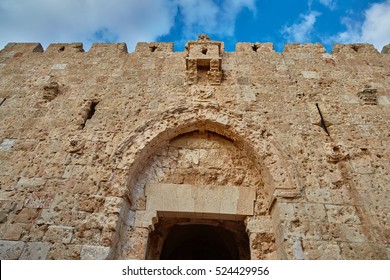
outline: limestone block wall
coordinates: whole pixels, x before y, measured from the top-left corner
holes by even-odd
[[[207,61],[186,52],[173,52],[173,43],[139,43],[135,51],[129,54],[125,44],[95,44],[88,52],[84,52],[81,44],[52,44],[45,50],[37,43],[21,44],[9,43],[0,53],[0,259],[77,259],[146,258],[150,227],[137,224],[137,218],[146,206],[145,185],[152,183],[228,186],[256,187],[257,199],[254,203],[254,216],[247,216],[244,221],[251,246],[251,258],[278,259],[390,259],[390,219],[390,56],[387,47],[380,53],[369,44],[335,45],[330,54],[319,44],[287,44],[283,52],[275,52],[271,43],[238,43],[235,52],[225,52],[222,47],[211,61],[221,61],[221,68],[207,68]],[[201,68],[185,64],[188,57],[202,62]],[[208,47],[208,38],[193,43]]]

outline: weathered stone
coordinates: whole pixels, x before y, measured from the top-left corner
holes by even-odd
[[[33,187],[37,187],[41,186],[45,184],[46,179],[42,178],[27,178],[24,177],[20,178],[17,184],[18,186],[23,187],[28,187],[26,188]]]
[[[117,223],[119,218],[119,214],[113,214],[99,213],[95,213],[90,215],[89,215],[87,219],[85,224],[86,228],[94,228],[102,230],[104,228],[108,228],[112,230],[115,230],[118,225]]]
[[[91,198],[87,198],[80,200],[80,201],[77,206],[76,205],[78,211],[83,211],[92,213],[95,212],[99,212],[103,207],[105,199],[102,197],[89,197]]]
[[[21,240],[27,242],[35,242],[42,241],[45,234],[48,228],[48,225],[44,224],[43,225],[33,224],[29,229],[29,230],[24,232],[22,237]]]
[[[2,241],[4,240],[0,241],[0,259],[3,260],[15,260],[19,259],[25,245],[25,243],[21,241]]]
[[[104,207],[104,212],[107,213],[111,213],[115,214],[120,213],[122,206],[124,202],[122,198],[116,197],[107,197],[105,198]]]
[[[274,51],[272,43],[237,43],[236,52],[225,52],[223,43],[202,35],[188,42],[185,52],[175,52],[173,43],[139,43],[135,52],[128,53],[126,43],[96,44],[85,54],[81,44],[52,44],[44,51],[39,44],[8,44],[0,53],[0,244],[4,244],[3,258],[52,259],[159,259],[171,231],[175,234],[171,251],[182,245],[190,252],[203,245],[196,243],[193,247],[181,244],[192,225],[208,234],[206,239],[222,254],[224,246],[231,252],[248,250],[241,258],[264,259],[388,259],[390,174],[389,134],[388,130],[390,57],[387,45],[380,54],[371,44],[336,44],[331,54],[320,44],[288,44],[282,53]],[[204,228],[212,229],[213,235]]]
[[[261,233],[251,233],[249,235],[251,246],[251,259],[255,259],[259,260],[266,259],[276,259],[275,244],[274,236],[273,234]]]
[[[1,212],[8,213],[9,213],[14,210],[15,210],[15,209],[17,205],[17,203],[13,201],[2,201],[0,202],[1,208],[0,207],[1,211]]]
[[[122,249],[124,253],[123,256],[126,259],[145,259],[146,250],[147,242],[147,237],[149,233],[149,230],[145,228],[137,228],[135,229],[127,232],[128,236],[126,239],[130,241],[123,244],[123,248]]]
[[[19,240],[24,232],[28,232],[29,228],[31,228],[31,225],[26,224],[22,223],[15,223],[8,225],[2,237],[5,240]]]
[[[103,260],[108,258],[109,256],[110,251],[110,247],[96,246],[90,246],[84,245],[81,250],[80,257],[80,259],[85,260]]]
[[[50,248],[50,244],[49,243],[37,242],[27,242],[19,259],[26,260],[42,260],[47,259],[47,254]]]
[[[47,259],[52,260],[56,260],[60,259],[65,260],[80,260],[80,255],[82,246],[80,245],[63,244],[55,243],[55,244],[51,246],[49,253],[48,251]]]
[[[53,70],[62,70],[66,68],[67,64],[55,64],[50,68]]]
[[[367,242],[368,238],[367,233],[364,227],[365,226],[350,224],[344,224],[340,225],[342,232],[342,239],[346,241],[353,242]]]
[[[381,52],[383,54],[390,54],[390,44],[388,44],[384,46]]]
[[[13,149],[15,143],[15,139],[4,139],[0,145],[0,150],[8,151],[9,150]]]
[[[329,189],[311,188],[307,188],[306,191],[306,195],[309,202],[320,203],[332,203],[330,191]]]
[[[24,202],[25,203],[25,207],[32,208],[49,208],[53,200],[54,196],[54,192],[33,192],[29,194],[28,194]]]
[[[361,222],[357,214],[356,209],[354,206],[346,206],[330,205],[326,205],[327,214],[329,222],[334,223],[345,223],[360,224]]]
[[[265,217],[260,217],[253,217],[247,218],[246,225],[247,230],[248,232],[259,233],[269,233],[273,232],[272,223],[271,218],[267,216]]]
[[[75,234],[73,235],[72,242],[76,244],[86,244],[94,246],[97,246],[101,244],[101,235],[102,229],[94,228],[88,228],[85,224],[81,224],[81,225],[75,227]]]
[[[305,259],[316,260],[320,259],[321,260],[338,260],[342,259],[340,247],[338,243],[334,243],[321,241],[304,241],[303,244]]]
[[[14,222],[19,223],[30,223],[34,221],[38,216],[39,215],[41,210],[40,209],[32,208],[23,208],[16,216],[14,219]]]
[[[48,101],[52,101],[58,95],[60,91],[59,90],[59,84],[56,82],[52,82],[49,84],[44,86],[43,89],[43,98]]]
[[[45,242],[57,243],[61,243],[66,244],[71,242],[74,229],[71,227],[57,226],[51,225],[53,226],[49,226],[43,240]]]
[[[315,71],[303,71],[302,74],[304,78],[309,79],[317,79],[319,78],[319,74]]]
[[[340,244],[341,251],[341,255],[343,259],[347,259],[368,260],[366,259],[375,260],[381,260],[388,259],[388,257],[386,249],[376,245],[372,245],[368,243],[344,243],[344,242]]]
[[[6,212],[4,211],[0,211],[0,223],[3,223],[7,221],[7,216],[8,216]]]

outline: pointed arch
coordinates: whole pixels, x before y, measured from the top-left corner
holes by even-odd
[[[137,181],[144,169],[151,162],[154,155],[169,145],[171,140],[191,132],[210,132],[231,140],[237,148],[245,154],[261,174],[263,187],[266,195],[261,201],[266,207],[266,216],[250,215],[243,218],[241,213],[241,221],[245,222],[251,244],[258,242],[262,243],[273,244],[278,248],[276,254],[270,253],[272,258],[284,258],[283,243],[283,236],[276,236],[276,230],[280,222],[280,217],[275,217],[271,212],[275,203],[278,199],[299,197],[301,192],[298,174],[294,168],[294,163],[286,150],[276,140],[275,135],[261,124],[254,124],[248,117],[217,105],[205,104],[201,103],[193,106],[183,106],[172,108],[160,113],[126,136],[117,147],[111,158],[113,164],[117,170],[126,170],[127,180],[124,192],[125,205],[122,210],[122,217],[118,225],[118,235],[117,242],[112,246],[113,258],[133,258],[142,259],[146,258],[148,239],[151,231],[155,229],[154,225],[158,222],[161,209],[148,208],[154,200],[149,196],[145,196],[146,185],[138,186]],[[262,254],[258,249],[251,249],[251,258],[261,258]],[[145,199],[143,207],[136,204],[141,196]],[[182,185],[177,187],[183,190],[186,186]],[[181,204],[178,199],[172,204]],[[252,248],[262,248],[259,244]]]
[[[128,179],[127,186],[130,187],[153,154],[168,144],[170,140],[182,134],[194,131],[210,131],[230,139],[249,156],[265,178],[268,197],[269,208],[271,208],[276,198],[281,197],[298,197],[301,190],[298,173],[294,167],[294,162],[282,145],[276,141],[276,137],[267,128],[260,125],[254,127],[245,121],[243,115],[221,107],[217,105],[205,104],[198,104],[194,106],[182,106],[169,109],[146,122],[122,140],[112,155],[112,160],[119,166],[126,166],[128,170]]]

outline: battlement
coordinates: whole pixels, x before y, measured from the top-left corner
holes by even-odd
[[[275,52],[273,43],[237,43],[236,46],[236,51],[237,53],[252,52]]]
[[[52,54],[59,53],[75,53],[84,52],[83,45],[82,43],[58,43],[54,44],[50,44],[48,48],[47,48],[45,52],[48,53]]]
[[[8,43],[0,52],[0,56],[7,57],[19,57],[25,54],[36,53],[40,53],[51,56],[56,55],[70,55],[78,53],[101,56],[104,55],[114,55],[129,54],[126,43],[94,43],[90,49],[85,53],[82,43],[56,43],[50,44],[45,51],[40,43]],[[356,44],[335,44],[330,54],[353,55],[361,55],[390,54],[390,44],[384,46],[380,53],[372,44],[366,44],[358,43]],[[174,43],[170,42],[140,42],[136,44],[135,53],[174,53]],[[295,43],[285,45],[282,53],[291,54],[307,53],[318,54],[323,54],[327,51],[322,44],[318,43],[314,44],[308,43],[303,44]],[[252,43],[240,42],[236,44],[236,53],[272,53],[276,52],[273,43],[268,42],[264,43]],[[223,42],[218,42],[220,45],[220,53],[224,52]],[[198,41],[189,41],[188,46]],[[212,42],[216,43],[218,41],[209,41],[208,44]]]
[[[319,53],[321,54],[326,52],[326,50],[323,45],[319,43],[313,44],[309,43],[305,44],[292,43],[294,44],[286,44],[284,47],[284,52],[289,53]]]
[[[355,44],[335,44],[332,51],[333,54],[339,53],[344,54],[376,54],[380,53],[376,49],[372,44],[365,44],[357,43]],[[381,53],[387,53],[385,52],[381,51],[383,52]],[[384,46],[383,51],[385,48]]]
[[[154,42],[148,43],[142,42],[138,42],[136,48],[136,52],[174,52],[174,43],[168,43]]]

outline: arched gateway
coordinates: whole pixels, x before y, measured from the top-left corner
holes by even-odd
[[[265,129],[254,134],[253,130],[246,129],[246,124],[237,116],[216,106],[205,108],[201,105],[196,107],[176,109],[167,111],[159,118],[151,121],[142,127],[142,133],[126,138],[118,148],[114,157],[116,163],[125,165],[128,158],[135,159],[129,164],[129,175],[127,185],[127,205],[123,207],[128,220],[119,225],[122,230],[114,251],[114,258],[163,259],[273,259],[278,258],[277,246],[278,242],[274,231],[279,221],[271,218],[270,211],[279,195],[294,196],[299,195],[294,183],[295,178],[289,172],[287,158],[283,155],[283,151],[272,142],[272,135]]]

